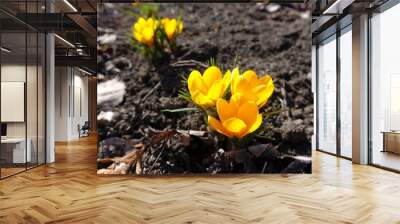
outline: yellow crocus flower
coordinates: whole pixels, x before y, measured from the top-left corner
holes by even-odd
[[[154,42],[155,32],[157,28],[158,24],[158,21],[152,18],[144,19],[142,16],[132,27],[132,29],[133,35],[137,41],[144,44],[148,46],[152,46]]]
[[[219,120],[209,115],[208,118],[208,122],[211,127],[220,133],[230,138],[234,137],[238,138],[242,138],[248,134],[253,132],[259,128],[262,122],[262,116],[259,112],[258,105],[254,102],[247,102],[239,104],[231,99],[229,103],[223,99],[218,99],[216,106]]]
[[[198,105],[204,108],[211,107],[215,105],[216,101],[224,95],[229,85],[231,75],[230,71],[226,72],[222,78],[222,73],[220,69],[215,66],[211,66],[204,71],[203,75],[197,70],[192,71],[188,78],[188,87],[192,100]]]
[[[246,102],[251,101],[255,102],[260,109],[266,103],[272,94],[274,90],[274,86],[272,78],[268,75],[258,78],[256,73],[252,70],[248,70],[241,75],[239,74],[239,70],[235,69],[232,75],[232,79],[231,88],[232,99],[240,104]]]
[[[177,34],[181,33],[183,29],[183,23],[182,21],[178,21],[174,18],[172,19],[168,18],[164,18],[160,21],[163,25],[165,33],[166,33],[169,40],[172,40],[176,35]]]

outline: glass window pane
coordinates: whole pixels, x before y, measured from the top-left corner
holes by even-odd
[[[394,169],[400,170],[400,102],[399,98],[400,92],[400,66],[398,54],[400,51],[399,39],[400,41],[400,33],[398,28],[398,21],[400,21],[400,6],[399,4],[383,12],[373,16],[371,20],[372,37],[371,38],[372,43],[371,56],[372,63],[371,86],[371,119],[372,123],[371,127],[372,141],[372,163]]]
[[[341,155],[347,157],[352,158],[352,37],[351,26],[344,30],[340,38],[340,102],[340,127],[341,127],[340,131]]]
[[[45,162],[45,72],[44,68],[45,62],[45,35],[20,21],[27,19],[38,19],[34,14],[39,13],[43,13],[45,9],[45,0],[38,1],[0,1],[0,7],[11,13],[9,14],[0,12],[0,34],[1,56],[0,60],[1,70],[1,102],[2,141],[0,145],[0,164],[1,178],[8,176]],[[21,19],[22,20],[15,19],[11,14]],[[29,13],[31,17],[27,17]]]
[[[334,36],[319,46],[318,51],[318,149],[332,153],[336,153],[336,80],[336,37]]]
[[[1,113],[2,132],[1,149],[1,169],[2,177],[8,176],[25,170],[26,161],[30,162],[30,148],[26,141],[25,99],[26,83],[26,32],[17,33],[9,32],[1,34],[1,44],[3,48],[8,50],[1,50]],[[28,146],[28,151],[25,149]]]

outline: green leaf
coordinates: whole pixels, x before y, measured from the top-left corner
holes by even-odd
[[[157,16],[159,9],[159,5],[156,3],[148,3],[146,4],[139,4],[139,9],[141,14],[147,18],[152,17],[157,17]]]
[[[187,83],[188,77],[184,76],[186,75],[182,75],[180,76],[181,82],[182,84]]]
[[[213,58],[213,57],[209,59],[208,62],[209,66],[217,66],[215,58]]]
[[[234,68],[238,67],[240,60],[240,56],[236,54],[234,59],[232,63],[232,68]]]
[[[178,94],[178,98],[179,97],[190,103],[195,104],[192,100],[190,96],[182,95],[183,94]]]
[[[186,112],[199,111],[199,109],[197,108],[180,108],[176,109],[167,109],[160,111],[163,112],[175,113],[182,112]]]
[[[134,49],[139,50],[141,49],[141,45],[137,42],[136,41],[136,40],[131,37],[129,33],[126,33],[125,35],[129,42],[132,46]]]

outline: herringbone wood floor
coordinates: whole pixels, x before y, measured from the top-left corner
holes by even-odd
[[[294,175],[287,177],[278,175],[252,176],[245,175],[224,177],[166,177],[156,178],[115,176],[111,177],[96,177],[96,139],[91,137],[80,141],[57,145],[57,163],[43,166],[4,180],[0,181],[0,223],[153,223],[303,223],[400,223],[400,175],[366,166],[353,165],[348,161],[317,152],[313,156],[313,175]]]

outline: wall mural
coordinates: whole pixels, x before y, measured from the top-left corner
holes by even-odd
[[[311,89],[311,20],[309,6],[302,4],[281,5],[258,3],[234,4],[143,4],[117,4],[105,3],[98,6],[98,125],[99,137],[97,165],[98,174],[159,175],[174,174],[287,173],[311,173],[311,138],[313,134],[313,95]]]

